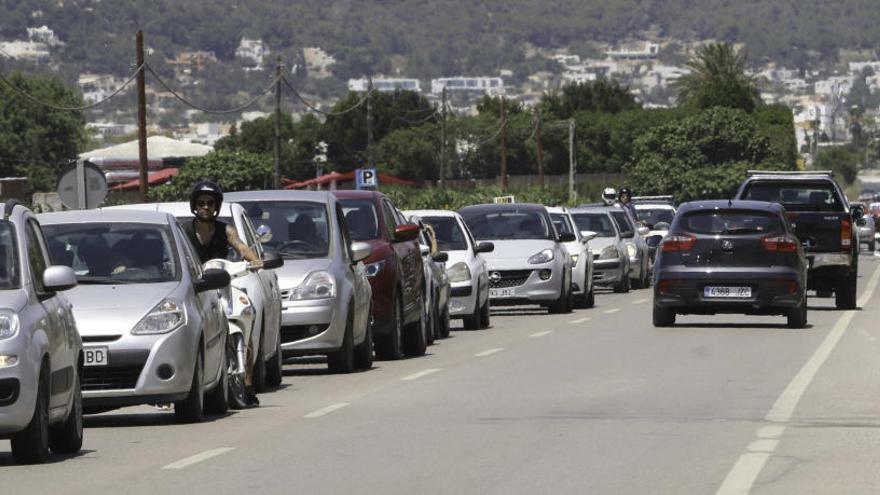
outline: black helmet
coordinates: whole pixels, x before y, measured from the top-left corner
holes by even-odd
[[[223,190],[219,185],[211,181],[204,180],[197,183],[192,189],[190,193],[190,208],[194,214],[197,210],[197,200],[200,195],[209,194],[214,198],[216,207],[215,212],[215,216],[219,215],[220,208],[222,204],[223,196]]]
[[[625,194],[631,197],[632,197],[632,193],[631,189],[627,187],[623,187],[619,192],[619,195],[623,195]]]

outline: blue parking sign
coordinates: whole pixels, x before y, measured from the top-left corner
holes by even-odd
[[[376,169],[372,168],[367,169],[356,169],[356,189],[375,188],[378,186],[378,175]]]

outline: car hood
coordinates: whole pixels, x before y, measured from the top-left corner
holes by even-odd
[[[509,240],[491,241],[494,245],[494,251],[483,255],[487,261],[502,260],[513,260],[513,259],[525,261],[530,257],[545,249],[553,249],[555,242],[550,240],[532,239],[526,239],[524,240]]]
[[[281,290],[289,289],[300,286],[309,274],[315,271],[322,270],[329,270],[333,261],[329,258],[299,259],[285,259],[283,266],[275,270],[278,280],[278,285]]]
[[[77,327],[81,335],[117,335],[130,330],[153,308],[174,291],[181,282],[170,282],[143,284],[98,285],[82,284],[66,292],[66,297],[72,304]]]
[[[8,309],[14,312],[20,312],[25,306],[27,304],[28,298],[27,292],[23,289],[11,289],[9,290],[0,290],[0,308]]]
[[[590,245],[594,254],[600,254],[602,250],[609,246],[616,246],[617,242],[616,237],[597,237],[589,241]]]

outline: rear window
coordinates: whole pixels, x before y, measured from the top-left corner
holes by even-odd
[[[748,185],[741,199],[781,203],[787,210],[798,211],[840,211],[844,207],[833,184],[826,181],[755,181]]]
[[[636,206],[635,212],[638,220],[645,223],[649,228],[659,223],[671,224],[673,220],[675,212],[672,208],[658,208],[642,207]]]
[[[573,213],[572,216],[577,226],[580,231],[589,231],[596,232],[599,237],[614,237],[616,234],[611,218],[605,213]]]
[[[740,210],[711,210],[709,211],[700,211],[689,213],[682,218],[677,230],[691,233],[717,235],[755,234],[785,231],[781,220],[778,216],[764,212]]]

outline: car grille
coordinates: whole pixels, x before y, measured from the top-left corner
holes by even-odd
[[[330,324],[325,324],[321,325],[300,325],[282,326],[281,329],[280,336],[282,344],[298,341],[317,335],[327,330]]]
[[[292,289],[285,289],[280,292],[281,298],[281,300],[288,300],[289,297],[292,291]]]
[[[523,285],[529,277],[532,271],[533,270],[510,270],[506,271],[496,271],[490,272],[490,288],[506,288],[517,287]],[[500,275],[500,280],[493,281],[493,275],[497,273]]]
[[[111,390],[120,389],[134,389],[144,365],[135,365],[133,366],[103,366],[85,367],[83,371],[82,390],[87,391]]]

